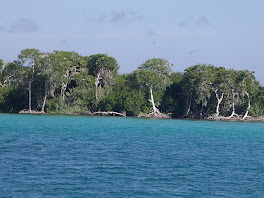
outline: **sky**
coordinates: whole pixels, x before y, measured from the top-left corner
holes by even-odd
[[[100,53],[114,57],[120,65],[119,73],[129,73],[137,69],[142,63],[151,58],[163,58],[173,65],[172,70],[182,72],[187,68],[196,64],[211,64],[218,67],[222,66],[228,69],[245,70],[255,71],[255,76],[260,83],[264,85],[264,6],[263,0],[184,0],[83,0],[0,0],[0,58],[6,61],[15,61],[21,50],[29,48],[35,48],[45,52],[51,52],[55,50],[75,51],[84,56]]]

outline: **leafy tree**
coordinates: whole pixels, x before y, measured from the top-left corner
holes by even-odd
[[[102,98],[109,90],[108,88],[113,84],[113,79],[117,74],[119,67],[117,61],[112,57],[107,56],[109,55],[103,54],[96,54],[88,57],[88,61],[87,66],[89,69],[89,74],[94,76],[95,78],[95,93],[96,101],[99,102]],[[101,91],[99,94],[99,90]]]
[[[89,70],[87,67],[87,59],[74,52],[59,51],[55,51],[52,53],[48,54],[45,67],[46,69],[46,80],[50,96],[55,98],[50,98],[47,102],[47,111],[57,112],[64,113],[83,113],[89,109],[93,108],[94,88],[94,77],[89,74]]]
[[[80,56],[79,54],[75,52],[61,51],[54,51],[52,56],[53,68],[54,72],[55,82],[57,85],[58,86],[60,86],[60,92],[62,100],[63,101],[65,100],[65,96],[67,88],[67,85],[70,83],[71,79],[71,73],[73,68],[73,70],[78,66],[80,66]]]
[[[94,80],[93,76],[89,75],[88,76],[88,71],[84,69],[83,71],[77,72],[71,77],[71,81],[68,86],[67,98],[65,102],[70,105],[67,107],[75,109],[75,113],[85,113],[88,109],[90,110],[94,110],[95,108],[94,82]]]
[[[251,105],[250,95],[256,95],[259,85],[256,81],[252,72],[246,71],[227,70],[222,67],[217,68],[211,65],[196,65],[186,69],[184,74],[183,81],[183,92],[185,96],[187,102],[185,102],[186,108],[186,116],[190,111],[192,116],[199,115],[203,117],[206,117],[214,112],[212,108],[215,108],[215,112],[214,116],[218,117],[220,113],[220,108],[223,115],[228,115],[229,111],[232,114],[227,118],[231,118],[234,116],[240,116],[237,114],[244,114],[243,119],[245,119],[249,112]]]
[[[124,75],[117,75],[115,79],[113,88],[109,93],[99,104],[99,109],[107,111],[111,111],[112,110],[118,112],[122,112],[125,110],[124,105],[124,101],[126,97],[127,91],[128,93],[129,88],[127,85],[127,80]]]
[[[190,67],[186,69],[183,78],[183,90],[185,97],[186,102],[185,103],[185,114],[187,117],[191,111],[192,116],[196,116],[197,115],[202,116],[202,117],[206,115],[210,109],[208,103],[208,102],[211,98],[212,94],[212,83],[213,85],[215,67],[211,65],[199,64],[201,65],[195,65]]]
[[[32,92],[31,87],[32,89],[32,84],[35,80],[37,75],[40,70],[40,64],[39,64],[41,56],[40,57],[41,53],[39,50],[35,49],[24,49],[26,50],[22,50],[20,54],[18,56],[18,62],[22,65],[20,66],[24,67],[26,79],[27,79],[28,83],[29,102],[28,107],[31,112],[32,108],[32,100],[31,102],[32,97],[31,96]]]
[[[125,111],[127,116],[133,116],[137,115],[141,112],[147,112],[148,108],[144,95],[144,93],[139,93],[138,90],[133,87],[131,87],[129,75],[118,75],[115,79],[114,85],[112,90],[109,93],[100,103],[99,107],[101,110],[110,111],[114,111],[122,113]]]
[[[214,75],[213,83],[212,88],[215,94],[216,100],[217,100],[216,102],[217,104],[216,105],[215,116],[218,117],[220,113],[220,106],[224,98],[224,95],[227,95],[229,91],[229,85],[226,80],[226,78],[228,71],[225,70],[225,68],[221,67],[217,68],[215,68]]]
[[[238,85],[240,85],[240,92],[242,100],[242,106],[246,106],[245,110],[244,111],[243,120],[247,118],[251,107],[251,98],[255,98],[259,89],[260,84],[259,83],[255,78],[254,73],[247,70],[241,70],[243,71],[238,71]],[[246,100],[245,98],[246,96]]]
[[[13,61],[15,62],[7,63],[5,66],[2,70],[2,78],[3,86],[6,85],[13,86],[18,85],[24,83],[24,76],[25,72],[21,66],[17,61]]]
[[[157,59],[153,58],[148,60],[141,65],[137,70],[132,73],[132,77],[131,80],[133,85],[139,89],[139,93],[144,92],[147,97],[151,99],[147,99],[151,102],[152,106],[152,112],[154,116],[160,113],[159,109],[155,106],[157,105],[158,107],[160,103],[167,86],[171,85],[171,81],[169,77],[170,71],[171,73],[170,64],[164,59]],[[156,99],[156,103],[155,105],[154,99],[154,95]],[[147,93],[149,89],[149,96]],[[152,93],[154,89],[155,93]]]
[[[27,105],[27,95],[25,91],[24,87],[20,86],[16,86],[16,87],[12,85],[12,86],[5,85],[1,87],[0,88],[0,112],[9,112],[7,113],[13,112],[17,113],[19,110],[24,109]]]
[[[17,61],[7,63],[2,70],[1,77],[2,85],[0,86],[1,98],[0,111],[5,112],[18,112],[18,111],[27,107],[26,102],[27,104],[27,99],[26,95],[27,95],[25,87],[27,87],[26,83],[24,79],[25,73],[24,69],[21,66]]]
[[[83,114],[89,111],[98,111],[96,110],[123,112],[130,116],[137,116],[140,112],[149,113],[148,116],[159,115],[160,110],[167,114],[171,113],[173,117],[198,117],[202,118],[210,116],[216,118],[223,115],[227,119],[236,116],[240,119],[246,119],[250,116],[264,116],[264,89],[255,78],[254,73],[246,70],[235,70],[203,64],[195,65],[187,68],[184,73],[171,71],[171,65],[164,59],[152,58],[139,65],[138,69],[128,74],[118,75],[118,64],[115,59],[104,54],[97,54],[84,57],[74,52],[56,51],[44,53],[36,49],[26,49],[21,51],[16,61],[4,65],[0,58],[0,112],[17,112],[28,107],[28,110],[35,109],[52,113],[75,114]]]
[[[173,118],[174,117],[181,117],[184,113],[184,99],[183,95],[182,86],[183,73],[181,72],[173,72],[172,74],[171,72],[170,78],[172,82],[172,84],[168,87],[167,88],[162,98],[161,102],[160,109],[167,114],[171,114]]]
[[[169,76],[172,71],[171,68],[174,65],[168,64],[170,63],[166,60],[161,58],[151,58],[153,59],[149,59],[138,67],[138,69],[144,69],[148,71],[155,72],[161,76],[162,75],[167,77],[168,76]]]
[[[124,107],[126,111],[128,116],[136,116],[140,114],[138,113],[144,112],[142,113],[147,113],[149,110],[146,99],[145,100],[145,96],[143,93],[139,93],[137,90],[133,89],[132,89],[128,92],[127,93],[124,102]]]
[[[251,72],[247,71],[237,71],[233,69],[230,70],[229,69],[225,76],[227,84],[226,83],[225,89],[227,96],[225,99],[224,103],[226,103],[227,107],[231,106],[231,115],[228,117],[231,118],[237,116],[245,111],[244,119],[247,117],[248,111],[250,108],[250,101],[249,94],[253,93],[255,88],[257,90],[256,86],[253,86],[255,84],[255,80],[254,76]],[[248,107],[245,107],[245,94],[247,97],[247,101]],[[253,92],[248,92],[251,88],[250,88],[252,85],[252,90]],[[246,111],[244,110],[247,109]]]
[[[40,75],[44,82],[44,96],[42,105],[41,110],[44,114],[45,110],[45,108],[48,95],[54,96],[55,88],[56,82],[55,84],[55,79],[56,75],[54,71],[54,62],[55,62],[54,58],[54,54],[50,53],[42,53],[42,57],[41,64],[42,68],[41,73]]]
[[[259,85],[257,92],[252,96],[251,95],[251,100],[252,104],[250,110],[251,111],[249,111],[252,116],[264,116],[264,87]]]

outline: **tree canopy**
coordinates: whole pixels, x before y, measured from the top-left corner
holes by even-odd
[[[142,113],[154,113],[163,112],[174,117],[183,117],[198,118],[239,117],[246,120],[249,116],[264,116],[264,89],[256,79],[253,72],[246,70],[236,70],[204,64],[187,67],[184,72],[172,72],[172,64],[162,58],[154,58],[146,60],[134,71],[128,74],[118,74],[119,65],[116,59],[105,54],[96,54],[88,56],[82,56],[75,52],[64,51],[42,52],[36,49],[24,49],[18,56],[17,60],[5,63],[0,58],[0,112],[16,112],[25,109],[51,113],[70,114],[84,114],[97,111],[113,111],[123,113],[130,116],[136,116]]]

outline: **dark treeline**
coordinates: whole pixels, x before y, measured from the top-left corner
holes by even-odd
[[[264,116],[264,89],[254,77],[254,73],[247,70],[240,71],[202,64],[189,67],[183,72],[172,72],[171,65],[167,60],[155,58],[147,60],[134,71],[128,74],[118,74],[119,65],[115,59],[104,54],[97,54],[89,56],[82,56],[75,52],[61,51],[54,51],[50,53],[45,53],[35,49],[24,49],[18,56],[17,60],[5,64],[0,59],[0,112],[18,112],[24,109],[60,114],[85,114],[89,112],[104,111],[125,112],[129,116],[136,116],[142,113],[155,115],[162,112],[173,117],[207,118],[211,116],[216,117],[224,116],[231,117],[239,115],[245,119],[249,116]]]

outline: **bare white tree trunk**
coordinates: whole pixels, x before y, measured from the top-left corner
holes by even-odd
[[[98,101],[98,89],[100,82],[101,77],[100,76],[100,71],[97,75],[96,79],[95,80],[95,93],[96,101]]]
[[[152,90],[152,86],[150,86],[150,95],[151,99],[149,101],[152,103],[153,113],[155,115],[159,114],[161,112],[157,109],[159,108],[156,108],[153,96]]]
[[[41,112],[44,113],[45,112],[44,109],[45,111],[45,107],[47,96],[46,94],[45,94],[43,103]]]
[[[218,93],[218,89],[216,89],[215,92],[217,100],[216,113],[216,117],[220,116],[219,115],[220,103],[222,102],[224,94],[222,92],[220,99]]]
[[[63,102],[65,99],[65,94],[67,87],[67,82],[65,85],[63,82],[61,89],[61,94]],[[69,71],[70,70],[67,70],[65,76],[68,80],[70,74]]]
[[[45,86],[45,93],[43,103],[41,112],[44,113],[45,107],[47,97],[48,89],[47,91],[48,87],[46,83]]]
[[[188,104],[186,112],[186,117],[189,113],[191,108],[191,99],[189,103],[188,101],[188,97],[187,100],[187,106]]]
[[[244,92],[246,93],[248,100],[248,105],[245,113],[242,119],[245,120],[247,117],[248,116],[248,112],[251,106],[250,101],[249,95],[247,91]]]
[[[235,97],[235,93],[233,93],[232,96],[232,112],[230,116],[227,118],[232,118],[234,115],[238,115],[235,113],[235,102],[234,101]]]
[[[32,67],[32,75],[30,80],[29,81],[29,111],[33,110],[32,109],[32,95],[31,97],[32,93],[32,82],[37,78],[35,77],[34,76],[34,71],[35,73],[34,64]]]
[[[65,99],[65,92],[67,88],[67,84],[64,84],[63,82],[61,89],[61,94],[63,102]]]
[[[32,109],[31,95],[31,85],[33,80],[31,78],[29,81],[29,111],[33,110]]]

